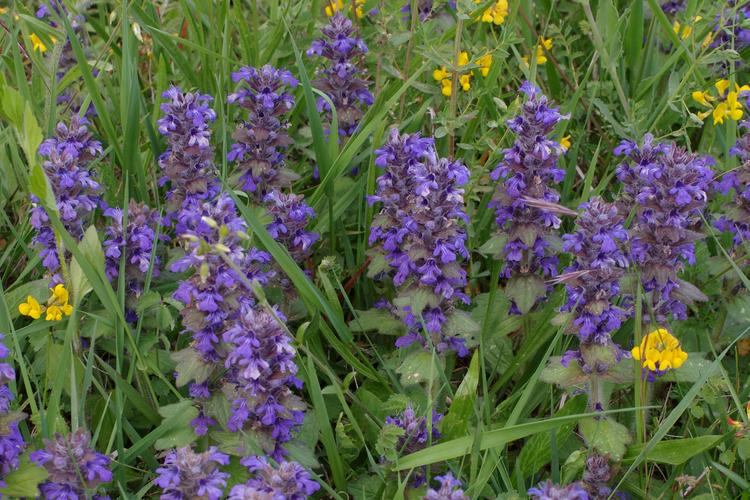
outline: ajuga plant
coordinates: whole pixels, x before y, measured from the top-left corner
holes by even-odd
[[[101,188],[92,169],[92,163],[100,159],[103,154],[101,143],[93,139],[88,129],[88,121],[73,113],[68,124],[61,122],[57,124],[55,136],[44,141],[39,148],[39,153],[43,159],[42,165],[57,203],[56,207],[52,207],[57,213],[66,231],[78,242],[82,239],[87,226],[92,220],[93,212],[102,203],[100,198]],[[40,257],[51,279],[51,285],[62,283],[66,270],[69,254],[62,245],[62,240],[54,231],[47,210],[36,197],[32,195],[33,206],[30,221],[36,233],[32,241],[40,247]]]
[[[703,237],[700,230],[713,175],[711,168],[714,162],[712,158],[690,153],[672,143],[658,143],[647,133],[640,147],[632,141],[623,141],[615,150],[615,155],[624,155],[626,160],[617,167],[617,178],[624,183],[623,213],[635,206],[635,216],[630,232],[632,262],[637,268],[644,293],[643,322],[656,328],[643,338],[641,345],[633,349],[633,356],[643,364],[644,372],[650,379],[682,364],[687,357],[680,347],[678,342],[666,329],[669,318],[684,320],[687,316],[687,306],[695,301],[706,300],[705,295],[693,285],[679,278],[678,274],[686,264],[695,264],[695,242]]]
[[[422,137],[418,134],[401,134],[393,128],[384,146],[377,150],[375,164],[385,172],[377,179],[377,192],[368,198],[369,203],[383,203],[373,222],[369,239],[370,246],[375,246],[373,254],[385,259],[381,274],[390,276],[396,289],[396,296],[392,302],[381,301],[380,306],[388,309],[405,323],[408,332],[396,341],[396,346],[403,347],[416,343],[439,352],[454,351],[461,357],[468,353],[465,340],[455,334],[453,315],[463,314],[456,307],[457,303],[469,304],[469,299],[462,289],[466,286],[466,273],[461,264],[468,255],[465,245],[466,233],[464,226],[468,219],[464,211],[463,190],[461,186],[468,181],[468,169],[459,162],[438,157],[432,138]]]
[[[227,424],[228,430],[252,432],[266,453],[279,460],[285,455],[283,444],[290,440],[293,432],[303,422],[305,405],[292,389],[302,387],[302,382],[296,377],[297,367],[294,361],[296,352],[291,343],[291,337],[282,326],[285,319],[280,311],[251,307],[244,305],[234,324],[222,335],[228,350],[225,363],[229,385],[224,387],[224,392],[231,402],[231,412]]]
[[[180,282],[173,297],[185,305],[181,312],[184,331],[193,337],[189,347],[172,355],[177,359],[178,386],[193,381],[190,388],[191,396],[200,399],[209,399],[211,392],[210,388],[221,381],[212,379],[212,375],[219,376],[220,367],[227,354],[221,343],[222,334],[235,325],[241,310],[254,304],[253,296],[245,282],[256,280],[262,284],[267,283],[269,274],[266,269],[271,256],[254,248],[246,248],[246,224],[238,215],[233,200],[223,193],[214,200],[192,208],[200,210],[196,216],[188,216],[187,220],[199,220],[194,229],[185,232],[180,238],[185,242],[186,254],[172,265],[171,270],[175,272],[193,271],[192,276]],[[192,423],[199,434],[204,434],[209,424],[216,423],[213,419],[202,414]]]
[[[168,147],[158,160],[163,174],[159,181],[160,185],[171,183],[167,195],[167,208],[166,221],[168,226],[174,226],[176,235],[180,235],[196,225],[201,215],[200,207],[203,202],[213,199],[219,192],[220,188],[214,163],[214,153],[210,141],[211,134],[210,125],[216,118],[215,112],[209,105],[213,98],[199,93],[183,92],[180,88],[172,86],[161,96],[167,100],[161,106],[162,116],[158,121],[158,131],[166,137]]]
[[[217,447],[211,447],[206,451],[201,453],[193,451],[190,446],[168,451],[163,460],[162,466],[156,470],[157,477],[153,482],[162,489],[161,500],[187,500],[192,499],[219,500],[223,495],[229,474],[221,471],[220,466],[229,464],[229,456],[218,451]]]
[[[125,224],[123,209],[110,207],[104,210],[104,214],[110,222],[105,229],[106,238],[103,244],[105,256],[105,272],[110,281],[116,282],[120,271],[121,259],[124,259],[124,279],[128,298],[136,299],[141,295],[146,277],[150,268],[152,277],[157,277],[159,273],[160,258],[154,252],[154,248],[157,243],[157,235],[160,220],[157,211],[150,209],[147,205],[130,200],[127,211],[127,224]],[[131,308],[134,304],[128,304]]]
[[[328,60],[327,65],[317,70],[313,86],[322,91],[329,97],[336,109],[339,133],[341,137],[352,136],[364,114],[364,109],[373,104],[374,99],[368,88],[368,82],[362,78],[364,71],[360,62],[363,55],[367,53],[368,48],[364,41],[356,36],[356,31],[351,21],[343,13],[339,12],[329,18],[328,24],[321,29],[324,38],[313,41],[307,52],[307,56],[319,56]],[[318,111],[331,112],[329,103],[321,97],[317,102]]]
[[[0,421],[2,425],[0,429],[0,487],[6,487],[5,477],[19,467],[19,458],[26,446],[23,438],[18,428],[18,422],[24,418],[25,414],[11,410],[11,405],[14,399],[14,395],[8,384],[15,380],[15,371],[9,363],[0,362]],[[11,351],[2,342],[5,336],[0,333],[0,358],[6,359]]]
[[[277,466],[273,466],[265,457],[252,456],[241,459],[241,464],[248,468],[253,477],[243,484],[235,485],[230,492],[227,500],[268,499],[304,500],[320,489],[320,485],[312,479],[306,470],[296,462],[280,461]]]
[[[32,461],[46,470],[48,474],[47,480],[38,486],[43,498],[56,498],[71,499],[84,498],[103,499],[108,497],[97,496],[96,492],[99,486],[112,480],[112,473],[109,467],[111,460],[108,456],[98,452],[90,446],[91,435],[83,429],[79,429],[75,432],[67,435],[56,434],[53,439],[44,439],[44,448],[31,453],[30,457]]]
[[[428,422],[427,416],[419,416],[411,404],[408,404],[402,413],[394,417],[390,416],[386,417],[385,424],[396,429],[398,437],[394,449],[389,451],[380,459],[384,461],[395,460],[397,456],[404,456],[425,448],[439,439],[441,435],[437,427],[444,415],[432,409],[432,419]],[[421,468],[413,472],[411,476],[412,486],[417,487],[425,483],[426,479],[426,468]]]
[[[563,180],[564,172],[558,166],[558,161],[565,149],[550,137],[556,125],[568,116],[561,115],[558,108],[550,106],[546,97],[531,82],[524,82],[519,90],[526,96],[519,114],[507,122],[509,129],[516,134],[516,140],[511,147],[503,151],[503,159],[490,176],[499,183],[490,206],[495,209],[496,221],[499,232],[497,244],[501,249],[499,257],[504,261],[501,277],[507,280],[506,293],[512,300],[511,312],[516,314],[529,312],[534,304],[546,296],[548,289],[543,280],[557,275],[560,240],[554,231],[560,227],[561,221],[558,216],[562,208],[557,205],[561,195],[552,187]]]
[[[740,123],[740,129],[744,131],[730,150],[731,154],[739,160],[738,167],[721,175],[714,186],[724,195],[731,195],[731,202],[725,206],[724,213],[714,222],[718,230],[732,233],[734,245],[740,247],[750,242],[750,120],[745,120]]]
[[[532,500],[590,500],[588,493],[580,482],[576,482],[563,486],[555,485],[550,479],[545,482],[541,483],[536,486],[529,489],[528,494]]]
[[[686,319],[687,304],[704,296],[695,287],[678,278],[678,273],[688,264],[695,264],[695,242],[703,237],[700,231],[702,215],[707,203],[707,193],[710,189],[713,175],[711,168],[714,162],[712,158],[690,153],[672,143],[658,143],[647,133],[640,147],[632,141],[623,141],[615,150],[616,155],[626,158],[617,168],[617,176],[624,186],[624,195],[621,201],[622,210],[626,214],[635,205],[635,218],[630,229],[632,262],[638,267],[643,288],[647,294],[644,315],[646,321],[654,320],[658,325],[665,325],[669,317],[680,320]]]
[[[571,265],[556,279],[566,284],[567,300],[561,308],[568,333],[578,336],[578,348],[567,351],[561,358],[552,357],[541,378],[548,383],[554,383],[567,390],[585,391],[588,397],[589,412],[599,412],[607,409],[606,384],[632,382],[632,367],[620,361],[631,355],[611,339],[631,312],[630,299],[621,293],[621,284],[628,267],[628,233],[624,226],[625,217],[614,204],[597,197],[581,205],[573,233],[563,235],[563,250],[573,255]],[[582,498],[581,488],[605,491],[609,479],[603,471],[604,466],[609,471],[607,459],[593,452],[589,458],[593,469],[584,475],[589,481],[560,488],[548,482],[528,491],[535,498]],[[580,420],[578,429],[585,441],[592,447],[598,432],[616,432],[624,443],[629,441],[628,429],[607,416]],[[607,498],[593,494],[591,498]],[[555,497],[556,492],[563,496]]]
[[[462,484],[460,480],[456,479],[451,472],[448,472],[441,476],[435,476],[434,480],[438,482],[440,485],[439,489],[428,488],[424,497],[424,500],[469,500],[469,496],[465,494],[461,488]]]
[[[251,195],[258,204],[272,190],[290,187],[291,183],[299,176],[284,166],[284,155],[286,150],[292,142],[287,131],[289,124],[286,116],[294,105],[294,97],[286,89],[296,87],[298,83],[289,71],[277,69],[268,64],[258,69],[251,67],[244,67],[232,74],[233,81],[241,83],[241,87],[228,97],[229,104],[237,104],[247,111],[246,119],[240,122],[232,137],[236,142],[232,144],[228,156],[229,162],[235,162],[240,187]]]
[[[563,249],[574,256],[573,262],[558,279],[566,284],[567,300],[560,310],[570,315],[568,332],[577,336],[579,340],[578,348],[565,353],[560,362],[574,373],[588,380],[590,409],[594,411],[603,409],[602,389],[599,379],[616,377],[613,366],[629,354],[612,341],[611,335],[618,330],[630,313],[627,303],[620,306],[621,281],[628,266],[627,246],[628,234],[624,227],[624,216],[618,212],[617,207],[599,198],[595,198],[581,205],[581,212],[577,219],[574,232],[563,236]]]

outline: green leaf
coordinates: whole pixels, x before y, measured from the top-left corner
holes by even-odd
[[[477,396],[477,391],[479,380],[479,351],[475,351],[473,355],[467,372],[463,380],[456,391],[449,411],[441,422],[440,427],[442,435],[442,439],[452,439],[465,435],[468,430],[469,421],[474,413],[474,407]]]
[[[31,172],[29,178],[29,189],[32,194],[38,198],[45,209],[57,213],[57,206],[52,189],[49,185],[48,179],[41,166],[35,163],[31,167]]]
[[[614,461],[619,461],[623,456],[628,445],[632,439],[626,427],[607,417],[602,418],[591,418],[583,419],[579,424],[579,429],[587,445],[595,449],[602,454],[609,454]]]
[[[440,299],[432,292],[424,288],[410,288],[400,294],[393,301],[394,305],[398,307],[401,310],[407,307],[411,308],[411,312],[416,316],[420,316],[422,312],[428,305],[431,307],[436,307]]]
[[[38,485],[46,480],[48,476],[46,469],[38,466],[29,460],[29,454],[24,454],[20,459],[19,468],[9,473],[4,479],[6,484],[5,488],[0,488],[0,493],[3,497],[14,498],[36,498],[39,496]]]
[[[387,460],[393,462],[397,460],[398,456],[397,446],[399,438],[404,435],[405,430],[402,428],[392,424],[388,424],[383,426],[380,432],[375,446],[376,452]]]
[[[588,379],[588,375],[582,371],[580,365],[576,362],[571,362],[567,367],[562,365],[560,356],[550,357],[548,364],[544,368],[540,376],[541,381],[551,384],[555,384],[564,389],[570,389],[582,386]]]
[[[186,348],[172,353],[171,358],[176,364],[175,370],[178,374],[176,382],[177,387],[181,387],[192,381],[199,383],[205,382],[213,370],[213,366],[204,362],[198,352],[190,346]]]
[[[513,277],[508,281],[505,291],[506,295],[514,301],[522,314],[528,313],[532,308],[538,299],[546,294],[546,288],[543,279],[536,275],[521,275]]]
[[[498,233],[489,238],[484,244],[480,246],[477,250],[481,255],[498,259],[500,258],[508,240],[507,234],[502,233]]]
[[[719,441],[723,439],[723,435],[706,435],[693,438],[676,439],[660,442],[647,452],[645,460],[672,465],[679,465],[686,462],[691,458],[701,453],[714,447]],[[631,463],[640,454],[644,447],[644,444],[629,447],[623,459],[623,463]]]
[[[103,273],[105,266],[105,258],[95,226],[89,226],[84,235],[79,247],[82,253],[97,270]],[[70,285],[75,304],[80,304],[82,300],[93,288],[88,280],[76,258],[73,258],[70,267],[71,284]]]
[[[400,379],[402,384],[407,385],[417,384],[423,382],[435,380],[442,371],[442,368],[438,364],[438,359],[429,352],[418,350],[410,353],[395,371],[401,375]]]
[[[352,332],[359,332],[376,331],[381,334],[388,335],[399,336],[404,334],[406,329],[404,323],[389,312],[381,309],[371,309],[363,311],[357,311],[356,317],[348,324]]]
[[[194,419],[198,417],[198,410],[193,405],[192,400],[184,400],[177,403],[165,406],[159,408],[158,412],[164,418],[163,422],[169,422],[171,429],[161,437],[155,441],[154,446],[157,450],[161,450],[188,445],[194,441],[197,437],[190,423]]]

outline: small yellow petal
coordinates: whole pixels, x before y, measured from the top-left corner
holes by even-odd
[[[725,79],[721,79],[721,80],[716,81],[715,86],[718,92],[723,95],[729,86],[729,81]]]

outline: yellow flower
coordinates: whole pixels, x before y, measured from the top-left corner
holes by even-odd
[[[727,89],[729,87],[730,83],[728,80],[724,79],[720,79],[715,83],[715,87],[720,95],[724,94],[724,93]]]
[[[462,90],[466,91],[470,90],[471,87],[470,80],[471,75],[467,74],[459,76],[459,82],[462,88]]]
[[[442,86],[441,91],[442,95],[446,97],[450,97],[452,92],[452,82],[450,79],[446,79],[441,82]]]
[[[640,346],[634,347],[631,351],[633,358],[640,361],[642,366],[652,371],[665,371],[671,369],[676,369],[683,365],[688,356],[686,352],[682,350],[679,341],[670,332],[665,329],[659,328],[646,335],[641,342]]]
[[[63,304],[69,302],[69,293],[65,288],[63,284],[57,284],[55,287],[50,289],[52,295],[50,298],[50,300],[54,299],[54,302]]]
[[[499,25],[503,24],[509,12],[508,0],[497,0],[492,6],[484,11],[480,18],[482,22],[489,23],[494,23],[495,25]],[[481,3],[483,0],[475,0],[475,3]]]
[[[0,7],[0,15],[6,14],[8,12],[8,8],[6,7]]]
[[[43,53],[47,51],[47,47],[46,46],[38,36],[34,33],[32,33],[29,37],[32,43],[33,49],[34,51],[38,51],[41,53]]]
[[[694,91],[691,95],[695,101],[704,106],[710,108],[709,110],[697,113],[697,115],[701,120],[705,120],[709,115],[713,116],[713,124],[723,124],[726,118],[737,121],[741,119],[744,113],[743,104],[739,101],[739,97],[746,92],[750,92],[750,86],[734,84],[734,90],[729,91],[731,83],[725,79],[720,79],[714,83],[718,95],[716,97],[708,91]]]
[[[338,12],[344,10],[345,6],[344,0],[328,0],[324,10],[327,17],[331,17]],[[355,14],[358,19],[363,17],[364,14],[363,7],[365,0],[355,0]],[[352,4],[351,0],[346,0],[346,4],[350,6],[350,9]]]
[[[701,91],[694,91],[692,94],[692,98],[697,102],[705,106],[711,106],[710,102],[714,100],[714,97],[710,93]]]
[[[30,318],[34,319],[39,319],[41,315],[42,311],[41,305],[39,303],[33,296],[29,295],[24,303],[18,305],[18,309],[21,315],[32,317]]]
[[[546,38],[540,36],[539,42],[536,46],[536,61],[537,65],[541,65],[545,64],[548,60],[545,50],[550,51],[553,46],[553,40],[550,38],[544,39]],[[529,60],[528,56],[523,56],[522,59],[525,65],[528,66],[529,64]]]
[[[562,137],[559,143],[564,150],[567,151],[569,150],[571,146],[570,135],[569,135]]]
[[[433,73],[433,78],[437,81],[441,81],[450,77],[450,73],[447,71],[445,66],[441,66],[440,68],[434,70]]]
[[[56,321],[62,319],[63,315],[68,316],[72,313],[73,307],[68,303],[69,299],[69,294],[63,284],[59,284],[50,289],[51,295],[48,300],[45,319],[49,321],[54,320]]]
[[[483,77],[487,77],[489,73],[491,67],[492,61],[492,54],[488,53],[478,59],[476,62],[477,65],[480,66],[480,71]]]
[[[451,96],[452,92],[452,82],[453,74],[447,70],[445,66],[441,66],[433,71],[433,79],[441,83],[441,94],[447,97]],[[464,91],[468,91],[471,87],[471,77],[473,73],[469,72],[458,77],[458,81],[461,87]],[[457,67],[462,67],[468,65],[470,60],[468,52],[464,51],[459,53]]]

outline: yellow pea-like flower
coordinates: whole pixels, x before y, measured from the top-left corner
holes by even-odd
[[[41,318],[42,308],[40,304],[33,296],[29,295],[24,303],[18,305],[18,310],[22,315],[31,317],[33,319],[37,319]]]
[[[34,51],[38,51],[41,53],[47,52],[47,47],[39,37],[33,32],[29,37],[30,41],[32,42],[32,46]]]

